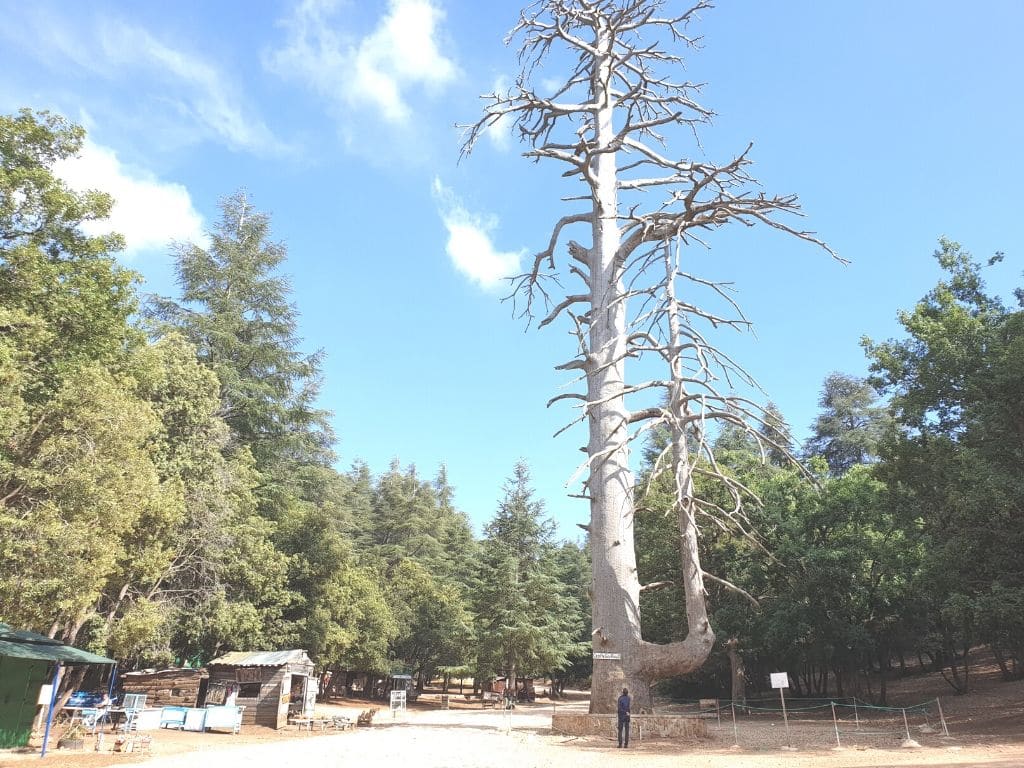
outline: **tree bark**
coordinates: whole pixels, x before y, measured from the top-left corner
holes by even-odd
[[[746,705],[746,679],[743,658],[739,651],[739,642],[737,638],[731,638],[725,643],[730,663],[731,699],[734,704]]]
[[[623,687],[630,689],[637,710],[650,708],[649,678],[644,677],[639,662],[642,652],[639,604],[640,585],[637,575],[634,541],[634,480],[629,465],[627,431],[628,419],[624,399],[625,302],[618,300],[622,289],[615,258],[619,245],[615,153],[596,154],[591,167],[596,179],[593,189],[593,246],[587,254],[593,305],[590,321],[590,356],[587,373],[588,399],[590,403],[588,455],[593,458],[588,485],[591,499],[590,544],[592,556],[592,592],[593,652],[619,654],[619,659],[594,659],[590,711],[594,713],[615,712],[617,696]],[[607,99],[607,81],[610,65],[608,29],[598,31],[596,46],[601,55],[591,75],[591,100],[605,104],[596,115],[596,143],[603,147],[614,139],[613,110]]]
[[[652,711],[651,682],[698,669],[710,654],[714,639],[707,617],[697,543],[697,532],[692,503],[684,503],[677,512],[681,561],[689,631],[685,641],[664,645],[643,642],[639,604],[640,586],[637,574],[634,534],[634,478],[629,466],[629,413],[625,405],[626,305],[619,253],[621,243],[617,189],[618,168],[615,151],[596,152],[591,162],[593,209],[592,222],[593,246],[587,254],[591,304],[587,387],[590,406],[588,454],[592,462],[588,485],[591,499],[590,542],[592,561],[593,652],[619,654],[619,659],[594,659],[590,708],[591,713],[614,713],[621,688],[630,690],[635,712]],[[615,111],[611,94],[612,70],[611,33],[603,26],[597,30],[595,45],[598,54],[591,76],[591,102],[602,106],[595,113],[595,138],[597,146],[611,149],[616,142]],[[692,481],[686,456],[685,437],[679,428],[674,429],[675,467],[685,475],[676,478],[688,502],[692,502]]]

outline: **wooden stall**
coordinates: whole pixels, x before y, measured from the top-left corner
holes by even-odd
[[[314,665],[304,650],[287,650],[283,651],[232,652],[211,661],[207,666],[209,674],[209,691],[206,703],[223,703],[244,706],[243,723],[261,725],[273,728],[281,728],[287,724],[290,708],[301,713],[314,705],[318,682],[313,677]],[[223,702],[210,700],[222,692]]]
[[[121,688],[125,693],[146,695],[147,706],[159,707],[170,706],[198,707],[204,705],[209,674],[206,669],[174,668],[162,670],[147,670],[125,673],[121,678]]]

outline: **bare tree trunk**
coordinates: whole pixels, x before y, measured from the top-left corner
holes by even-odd
[[[639,605],[640,586],[637,575],[634,540],[634,479],[629,467],[627,426],[629,421],[624,399],[625,303],[617,299],[623,291],[615,257],[619,248],[615,154],[596,155],[591,168],[594,175],[592,230],[594,247],[587,253],[592,306],[589,340],[590,358],[587,362],[587,391],[590,404],[588,455],[597,459],[592,463],[588,487],[591,499],[590,542],[592,557],[592,616],[594,631],[593,648],[596,653],[619,654],[619,659],[594,659],[590,712],[614,712],[620,688],[629,688],[637,709],[650,709],[649,679],[643,676],[640,661],[642,644]],[[613,111],[606,90],[610,65],[608,29],[597,31],[596,48],[602,53],[591,78],[591,99],[604,105],[596,115],[596,143],[605,146],[614,139]]]
[[[748,324],[724,287],[680,270],[678,248],[730,222],[760,223],[826,248],[819,240],[772,217],[799,211],[794,195],[772,196],[749,190],[747,150],[721,166],[661,155],[662,127],[673,126],[694,130],[713,114],[694,100],[701,86],[680,79],[682,58],[658,44],[659,38],[697,47],[687,25],[709,2],[698,0],[689,10],[679,11],[655,0],[624,3],[541,0],[524,11],[514,32],[522,35],[520,79],[508,92],[489,94],[484,117],[469,128],[463,151],[467,155],[484,132],[509,120],[530,148],[526,157],[556,160],[571,167],[564,175],[578,179],[587,192],[573,199],[586,207],[561,218],[527,272],[515,278],[514,295],[525,300],[524,316],[534,317],[535,302],[545,305],[541,327],[561,318],[571,322],[579,344],[577,358],[558,368],[583,372],[587,391],[553,398],[583,400],[578,421],[588,424],[586,492],[590,503],[589,543],[592,561],[593,670],[590,712],[613,713],[621,687],[630,689],[636,710],[651,710],[650,685],[656,680],[694,671],[705,662],[715,642],[705,603],[704,576],[698,553],[698,510],[744,532],[741,504],[748,491],[718,468],[704,432],[705,419],[727,420],[779,448],[765,433],[764,409],[716,388],[722,379],[754,383],[742,369],[708,342],[691,321],[743,330]],[[671,436],[670,457],[659,461],[654,475],[670,476],[674,484],[687,633],[683,641],[661,646],[643,641],[634,535],[634,480],[629,461],[629,443],[657,424]],[[586,289],[557,300],[548,293],[551,277],[559,286],[556,249],[567,228],[586,224],[591,232],[589,248],[569,240],[567,272]],[[555,46],[565,47],[575,64],[567,79],[548,96],[532,90],[531,77]],[[700,462],[708,475],[725,485],[736,507],[729,510],[697,497],[692,474]],[[734,308],[737,316],[719,316],[675,295],[677,280],[710,292]],[[669,366],[670,376],[640,383],[626,383],[626,360],[649,355]],[[668,405],[630,411],[625,398],[639,393],[659,395]],[[639,315],[628,310],[634,296],[646,307]],[[651,203],[650,194],[665,191],[664,201]],[[652,277],[663,253],[666,270]]]
[[[746,699],[746,678],[743,660],[739,650],[739,643],[737,638],[731,638],[725,643],[730,662],[731,698],[733,703],[745,705]]]

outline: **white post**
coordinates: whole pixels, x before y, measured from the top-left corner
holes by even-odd
[[[903,707],[902,711],[905,727],[906,737],[909,742],[911,738],[909,731],[909,727],[906,714],[906,709]]]
[[[835,703],[831,701],[831,706],[836,738],[837,744],[837,748],[841,748],[841,745],[839,732],[836,714]]]
[[[946,722],[944,716],[939,698],[936,698],[936,703],[937,705],[941,723],[943,736],[948,737],[949,734]]]
[[[736,720],[735,707],[735,703],[731,701],[732,718],[734,733],[734,746],[738,746],[738,733]]]
[[[854,708],[855,716],[856,730],[860,731],[859,720],[859,716],[857,704],[857,698],[853,696]]]
[[[785,703],[784,694],[784,689],[780,687],[779,689],[780,693],[780,699],[782,703],[782,708],[786,732],[787,744],[792,749],[792,745],[788,722],[788,716]]]

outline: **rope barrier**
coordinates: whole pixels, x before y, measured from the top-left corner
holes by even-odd
[[[845,703],[841,700],[825,699],[812,699],[808,701],[820,701],[824,703],[801,707],[787,706],[789,712],[806,712],[830,709],[831,707],[852,709],[857,713],[864,710],[871,711],[899,713],[905,711],[915,713],[930,714],[936,700],[902,707],[875,705],[850,697],[850,704]],[[771,713],[781,713],[781,708],[777,706],[757,706],[750,704],[749,699],[744,702],[739,702],[728,700],[720,700],[719,706],[700,708],[703,713],[720,713],[734,707],[742,711],[747,711]],[[678,703],[700,705],[698,700],[678,702]]]
[[[701,699],[690,702],[703,718],[718,717],[718,730],[731,730],[722,721],[722,710],[732,721],[732,743],[737,747],[749,738],[756,739],[759,744],[785,744],[792,746],[787,713],[805,713],[795,722],[800,729],[800,740],[806,743],[810,731],[817,733],[819,727],[827,728],[828,718],[832,720],[831,739],[837,749],[842,749],[847,739],[857,744],[890,743],[894,737],[902,742],[901,746],[919,746],[913,737],[919,730],[923,734],[937,733],[947,739],[950,735],[939,698],[906,706],[895,706],[871,704],[856,697],[842,697],[834,699],[812,698],[794,701],[784,700],[784,708],[759,699],[738,701],[726,699]],[[786,719],[786,733],[766,727],[778,725],[774,718]],[[742,725],[739,715],[748,714]],[[748,734],[743,731],[745,727],[751,728]],[[794,702],[805,706],[792,707]]]

